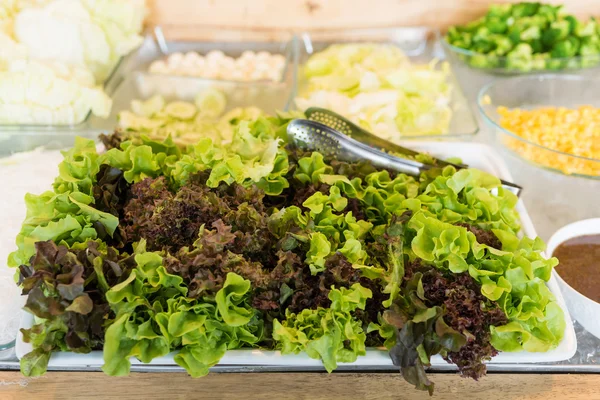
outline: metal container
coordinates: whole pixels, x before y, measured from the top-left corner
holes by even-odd
[[[426,64],[444,58],[444,54],[439,44],[440,35],[438,31],[430,28],[422,27],[399,27],[397,28],[335,30],[308,32],[300,34],[298,38],[298,67],[296,87],[289,104],[291,108],[297,108],[294,100],[302,90],[306,82],[302,73],[302,67],[312,55],[321,51],[334,44],[349,44],[360,43],[391,44],[401,49],[413,64]],[[452,87],[449,104],[452,114],[447,133],[442,134],[402,136],[402,139],[456,139],[467,140],[478,132],[478,123],[452,71],[451,70],[447,81]]]
[[[146,38],[141,47],[125,61],[120,74],[121,79],[117,86],[113,97],[114,101],[112,114],[109,120],[115,121],[118,112],[129,108],[129,103],[135,99],[145,99],[157,94],[162,96],[167,100],[182,100],[193,101],[194,97],[205,90],[216,89],[224,93],[227,99],[227,109],[252,106],[257,107],[268,113],[285,109],[292,90],[294,81],[295,39],[294,35],[286,32],[272,36],[258,35],[239,30],[221,30],[215,31],[199,29],[194,29],[194,37],[202,38],[191,41],[169,40],[160,27],[156,27]],[[152,73],[147,70],[153,61],[163,59],[172,53],[193,51],[204,55],[212,50],[219,50],[231,57],[238,57],[245,51],[249,50],[257,52],[262,51],[283,55],[286,60],[280,79],[276,81],[240,81],[204,78],[191,76]]]

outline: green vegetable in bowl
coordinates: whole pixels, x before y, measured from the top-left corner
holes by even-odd
[[[503,56],[510,52],[513,46],[512,41],[508,37],[498,34],[494,35],[490,35],[490,40],[494,48],[490,53],[499,56]]]
[[[525,72],[540,70],[574,69],[593,66],[600,64],[600,27],[593,17],[587,22],[578,20],[573,16],[564,13],[561,6],[556,6],[539,3],[524,2],[516,4],[492,5],[485,16],[463,26],[450,27],[446,36],[446,42],[457,48],[472,52],[473,54],[457,51],[462,59],[475,68],[501,69],[506,71]]]
[[[507,58],[507,67],[511,69],[519,69],[523,71],[528,71],[530,68],[530,63],[532,56],[533,51],[530,45],[525,43],[519,43],[513,50],[508,53]]]

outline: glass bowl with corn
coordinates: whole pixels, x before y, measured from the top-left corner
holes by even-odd
[[[494,129],[497,142],[524,159],[538,166],[565,174],[590,178],[600,179],[600,80],[571,75],[544,74],[516,77],[494,81],[483,88],[478,95],[478,107],[483,117]]]

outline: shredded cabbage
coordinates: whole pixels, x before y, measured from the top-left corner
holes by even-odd
[[[303,70],[305,82],[296,101],[297,107],[303,110],[309,107],[321,107],[331,109],[347,117],[357,124],[390,141],[397,141],[403,136],[433,135],[447,133],[451,117],[450,101],[451,87],[447,81],[450,67],[445,63],[438,65],[437,61],[423,65],[413,65],[399,48],[391,45],[365,44],[345,44],[331,46],[319,53],[314,54],[306,63]]]

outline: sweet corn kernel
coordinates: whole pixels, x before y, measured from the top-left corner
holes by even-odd
[[[506,145],[526,158],[543,166],[559,170],[567,174],[576,174],[592,176],[600,176],[600,109],[590,106],[582,106],[577,109],[571,109],[560,107],[545,107],[532,110],[514,109],[499,106],[497,110],[501,117],[500,124],[503,128],[534,144],[526,143],[511,137],[506,136],[502,139]],[[537,146],[541,146],[567,154],[559,154]]]

